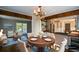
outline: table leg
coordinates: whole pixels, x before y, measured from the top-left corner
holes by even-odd
[[[44,48],[42,47],[37,47],[37,52],[44,52]]]

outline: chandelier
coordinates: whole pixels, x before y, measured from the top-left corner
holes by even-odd
[[[38,16],[42,18],[44,15],[45,17],[45,12],[43,12],[42,6],[38,6],[35,10],[34,8],[34,13],[33,11],[34,15]]]

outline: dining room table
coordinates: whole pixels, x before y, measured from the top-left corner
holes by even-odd
[[[30,37],[29,36],[28,41],[31,46],[36,46],[37,48],[37,52],[44,52],[44,49],[47,45],[47,47],[53,45],[55,43],[55,39],[50,37],[40,37],[42,38],[38,37]]]

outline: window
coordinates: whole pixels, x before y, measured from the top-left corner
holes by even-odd
[[[18,32],[27,33],[27,24],[25,23],[16,23],[16,31]]]

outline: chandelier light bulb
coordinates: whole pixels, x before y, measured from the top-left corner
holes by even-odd
[[[38,17],[43,18],[41,17],[46,15],[45,14],[42,9],[42,6],[38,6],[36,10],[35,8],[33,12],[35,14],[33,15],[40,16]]]

